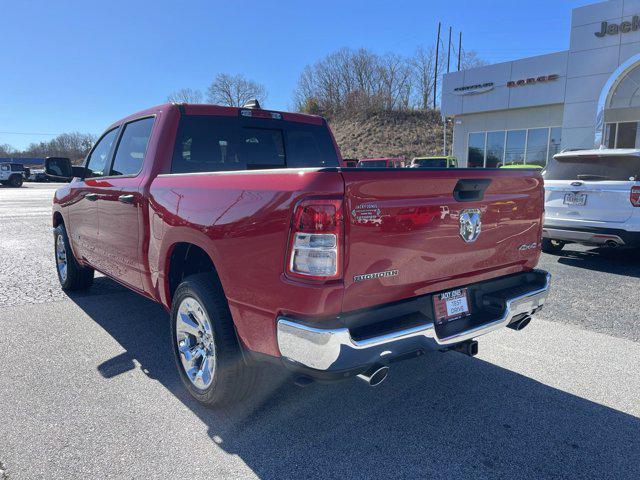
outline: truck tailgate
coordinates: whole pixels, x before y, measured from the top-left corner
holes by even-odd
[[[392,169],[371,171],[354,169],[342,171],[345,184],[346,237],[343,311],[355,310],[451,288],[477,281],[533,268],[538,261],[544,196],[542,179],[538,172],[526,170],[495,170],[461,169],[426,170]],[[469,235],[466,242],[461,235],[461,223],[473,227],[479,216],[481,223],[480,233],[474,241]],[[484,187],[482,199],[472,197]]]

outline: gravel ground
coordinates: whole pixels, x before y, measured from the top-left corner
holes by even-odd
[[[524,332],[500,331],[481,339],[479,356],[473,359],[454,353],[435,353],[393,366],[387,382],[373,390],[357,380],[297,389],[281,372],[265,369],[255,397],[231,410],[211,411],[200,407],[185,394],[170,356],[167,316],[162,308],[101,277],[88,294],[68,296],[60,292],[54,270],[50,221],[51,185],[28,184],[22,189],[0,188],[0,479],[117,478],[168,478],[192,476],[214,478],[463,478],[616,478],[637,478],[640,474],[640,328],[636,319],[640,270],[639,254],[621,251],[608,254],[585,248],[572,248],[561,256],[543,256],[541,266],[554,274],[553,292],[544,310]]]

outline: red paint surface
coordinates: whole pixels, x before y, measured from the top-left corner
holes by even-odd
[[[55,192],[54,211],[63,216],[76,258],[169,308],[167,273],[171,251],[177,243],[187,242],[199,246],[210,256],[218,271],[240,339],[247,348],[278,356],[275,325],[278,313],[307,317],[322,317],[424,294],[533,268],[538,260],[539,250],[518,251],[518,245],[540,241],[542,209],[542,178],[536,173],[515,170],[493,171],[454,169],[441,170],[399,169],[384,171],[297,170],[293,169],[168,175],[180,112],[175,105],[163,105],[127,117],[113,126],[144,116],[157,116],[141,173],[137,176],[72,182]],[[293,207],[305,197],[344,197],[344,273],[342,279],[322,283],[288,278],[284,273]],[[458,178],[492,178],[482,202],[458,203],[451,195]],[[460,239],[457,215],[464,208],[480,208],[483,212],[483,232],[475,243],[467,244]],[[187,114],[236,115],[239,109],[194,105],[187,105]],[[398,269],[398,275],[354,283],[352,276]],[[324,122],[317,117],[283,113],[287,121]],[[134,205],[120,204],[116,198],[123,193],[135,195]],[[380,214],[357,208],[363,204],[375,204]],[[100,199],[92,203],[83,197],[88,193],[99,193]]]

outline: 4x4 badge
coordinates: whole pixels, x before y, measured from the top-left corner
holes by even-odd
[[[475,241],[481,233],[482,222],[481,221],[481,211],[478,209],[466,209],[461,211],[459,218],[460,228],[460,235],[465,242],[470,243]]]

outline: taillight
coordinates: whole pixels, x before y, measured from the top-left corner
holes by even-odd
[[[342,268],[343,218],[341,199],[307,199],[297,204],[294,211],[291,228],[291,237],[287,259],[287,273],[291,276],[300,277],[315,280],[330,280],[342,278]]]
[[[635,186],[631,188],[630,195],[630,200],[631,204],[635,207],[640,207],[640,186]]]

